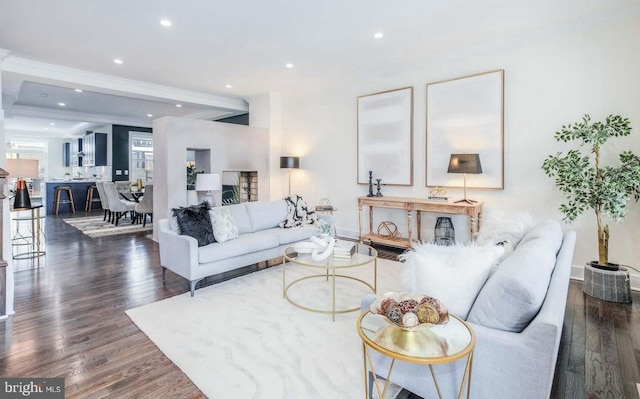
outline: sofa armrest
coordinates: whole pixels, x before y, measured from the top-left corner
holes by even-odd
[[[197,278],[195,275],[198,264],[198,244],[195,238],[185,235],[180,235],[175,232],[170,230],[168,219],[159,220],[160,226],[159,242],[160,254],[160,261],[162,266],[191,281]]]

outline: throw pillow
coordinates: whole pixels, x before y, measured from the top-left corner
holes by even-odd
[[[287,205],[287,219],[278,225],[282,228],[298,227],[307,224],[313,224],[317,222],[317,216],[315,212],[309,210],[306,202],[299,195],[293,195],[285,198]]]
[[[202,204],[186,207],[172,208],[173,214],[176,218],[180,233],[181,234],[190,236],[196,239],[199,247],[215,242],[213,228],[209,214],[209,204],[205,202],[201,203]]]
[[[223,243],[230,240],[238,237],[238,230],[236,226],[235,222],[231,214],[228,210],[222,209],[217,209],[212,212],[215,214],[215,221],[213,230],[216,241]]]
[[[486,327],[515,332],[521,332],[537,314],[546,296],[550,280],[555,267],[556,255],[561,246],[563,238],[561,224],[557,221],[550,218],[541,222],[529,233],[522,239],[519,245],[510,257],[506,259],[488,280],[478,296],[469,315],[468,320]]]
[[[446,306],[450,313],[462,318],[466,319],[478,293],[488,278],[490,268],[500,257],[505,249],[501,246],[491,245],[478,245],[474,244],[445,246],[428,243],[422,243],[413,245],[413,250],[401,255],[400,259],[404,262],[401,277],[403,290],[412,293],[431,296],[438,299]]]
[[[504,211],[493,209],[485,212],[482,219],[482,224],[479,232],[476,238],[476,242],[480,244],[496,244],[502,242],[506,242],[515,248],[527,232],[531,230],[532,224],[532,217],[529,213],[521,212],[510,214]]]

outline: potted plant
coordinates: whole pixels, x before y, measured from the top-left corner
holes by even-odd
[[[637,202],[640,197],[640,158],[629,150],[619,154],[619,166],[603,166],[600,162],[600,148],[612,137],[628,136],[632,131],[629,120],[618,115],[609,115],[604,122],[591,122],[588,114],[579,122],[562,127],[554,136],[556,140],[566,142],[576,140],[589,151],[585,154],[579,149],[573,149],[564,154],[560,152],[547,158],[543,163],[542,168],[547,175],[555,179],[556,185],[566,198],[566,202],[560,205],[560,210],[564,215],[564,222],[572,222],[587,209],[594,209],[597,221],[598,251],[598,261],[590,262],[591,266],[607,270],[619,270],[618,265],[609,263],[608,259],[609,237],[609,227],[603,220],[603,215],[616,222],[624,218],[627,212],[627,202],[633,197]]]

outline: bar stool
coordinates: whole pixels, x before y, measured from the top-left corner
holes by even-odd
[[[58,214],[60,204],[70,204],[71,211],[75,214],[75,205],[73,197],[72,188],[71,186],[59,186],[55,188],[54,195],[54,214]],[[66,192],[68,196],[68,199],[61,199],[62,192]]]
[[[85,212],[91,212],[93,203],[99,203],[101,207],[101,199],[99,195],[99,193],[96,186],[92,185],[87,188],[86,200],[85,205]],[[94,199],[94,193],[98,195]]]

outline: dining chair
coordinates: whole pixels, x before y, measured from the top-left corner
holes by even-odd
[[[135,209],[136,214],[135,218],[137,223],[139,223],[138,219],[142,217],[143,223],[144,228],[146,225],[147,215],[153,223],[153,184],[147,184],[144,189],[144,194],[139,203],[136,204]]]
[[[111,212],[109,208],[109,204],[104,189],[104,184],[105,182],[98,181],[97,183],[96,181],[96,186],[101,202],[102,209],[104,210],[104,214],[103,221],[106,221],[108,216],[109,223],[110,221],[111,223]]]
[[[133,215],[135,208],[136,203],[120,199],[114,183],[112,182],[105,182],[103,187],[109,204],[109,208],[112,213],[112,222],[117,226],[121,218],[129,211],[131,215],[131,220],[133,224],[134,219]]]

